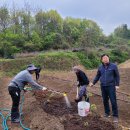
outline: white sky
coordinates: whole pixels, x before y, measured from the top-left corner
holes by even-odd
[[[26,2],[33,8],[39,8],[47,11],[48,10],[52,9],[57,10],[59,14],[63,17],[70,16],[76,18],[84,18],[93,20],[102,28],[104,33],[107,35],[114,31],[115,28],[122,24],[127,24],[129,29],[130,27],[130,0],[0,0],[0,5],[1,7],[4,3],[5,4],[9,7],[13,7],[12,6],[13,1],[17,6],[17,7],[22,8]]]

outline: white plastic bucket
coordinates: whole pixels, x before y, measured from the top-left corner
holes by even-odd
[[[82,102],[78,102],[78,112],[79,116],[83,116],[83,117],[88,115],[90,108],[90,103],[89,103],[85,101],[80,101]]]

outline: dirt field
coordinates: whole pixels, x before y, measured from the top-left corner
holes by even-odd
[[[96,104],[97,110],[94,110],[96,111],[90,113],[87,117],[82,118],[78,116],[77,111],[77,105],[74,101],[74,100],[76,93],[76,87],[74,83],[76,79],[75,75],[71,72],[55,72],[45,71],[41,73],[41,77],[40,78],[39,83],[51,89],[62,92],[66,92],[71,103],[72,107],[73,108],[67,108],[64,99],[62,95],[55,94],[51,94],[51,92],[44,92],[44,93],[40,91],[33,92],[35,91],[25,93],[25,101],[23,109],[24,119],[23,123],[32,130],[116,130],[114,129],[121,130],[120,126],[125,126],[122,128],[125,130],[129,130],[130,126],[130,103],[118,100],[119,114],[119,127],[115,128],[114,124],[112,122],[112,117],[108,120],[109,119],[105,119],[101,116],[104,114],[102,100],[101,96],[96,95],[100,93],[100,89],[99,84],[96,85],[96,89],[92,88],[88,88],[88,90],[96,94],[91,94],[90,100],[91,104]],[[11,99],[9,95],[7,90],[7,86],[11,78],[7,78],[2,78],[0,81],[0,108],[9,108],[10,110],[11,104]],[[125,93],[130,94],[130,70],[127,68],[120,68],[121,79],[120,92],[124,92]],[[11,124],[10,120],[8,120],[8,125],[10,130],[22,130],[22,129],[19,124]],[[88,71],[85,72],[88,76],[91,81],[95,75],[96,71],[97,70],[92,70]],[[120,95],[118,96],[124,100],[127,97],[123,98]],[[130,97],[128,96],[127,98],[130,102]],[[2,121],[0,117],[0,125]],[[2,126],[0,126],[0,130],[2,129]]]

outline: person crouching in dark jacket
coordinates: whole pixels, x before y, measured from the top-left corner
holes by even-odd
[[[78,97],[76,97],[75,102],[79,102],[82,101],[82,98],[85,97],[85,101],[89,102],[89,99],[87,95],[87,91],[86,88],[89,83],[89,80],[85,73],[79,68],[80,67],[75,66],[74,65],[73,70],[75,73],[77,77],[78,84],[77,85],[80,89],[80,91],[78,93]]]

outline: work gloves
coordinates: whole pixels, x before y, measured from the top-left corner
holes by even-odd
[[[79,81],[77,81],[76,84],[77,87],[80,87]]]
[[[48,89],[45,87],[42,88],[43,92],[44,91]]]

